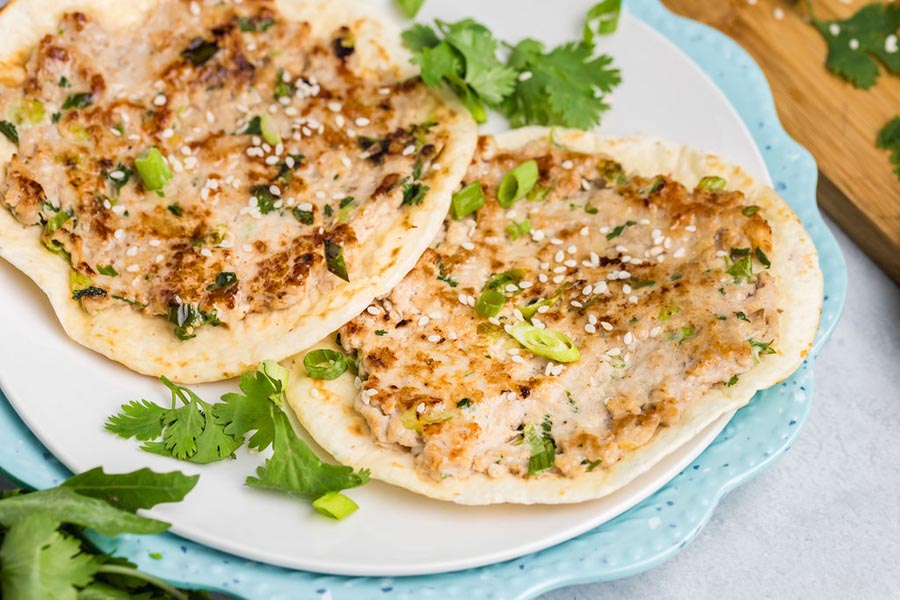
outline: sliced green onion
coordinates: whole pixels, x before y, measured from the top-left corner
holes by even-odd
[[[502,293],[490,288],[483,290],[474,307],[477,314],[484,318],[488,318],[496,316],[502,309],[506,301],[506,296]]]
[[[343,247],[327,239],[325,241],[325,252],[326,264],[328,271],[346,281],[350,281],[343,253]]]
[[[265,142],[266,142],[274,146],[282,142],[280,134],[277,127],[268,113],[263,113],[260,119],[260,132]]]
[[[755,255],[758,261],[762,264],[767,268],[771,268],[771,262],[766,255],[758,246],[755,250]]]
[[[531,451],[531,455],[529,461],[529,475],[535,475],[550,469],[554,466],[555,460],[555,443],[550,433],[552,426],[549,420],[546,419],[541,429],[530,423],[526,425],[524,432],[524,436],[530,447]]]
[[[507,208],[527,195],[535,185],[538,179],[539,173],[536,161],[531,160],[521,164],[517,167],[505,175],[501,182],[498,192],[498,202],[502,207]]]
[[[521,236],[523,236],[531,231],[531,222],[527,219],[520,223],[513,222],[512,224],[506,227],[505,231],[510,240],[515,241]]]
[[[191,63],[195,67],[200,66],[212,58],[219,51],[219,46],[217,41],[208,41],[199,37],[192,40],[185,49],[181,51],[180,56]]]
[[[168,181],[172,178],[172,174],[162,155],[157,147],[152,147],[139,155],[135,160],[135,166],[145,188],[149,191],[162,191]]]
[[[78,109],[88,108],[93,102],[93,94],[90,92],[78,93],[70,94],[65,100],[61,107],[61,110]]]
[[[15,103],[8,112],[12,122],[18,125],[24,124],[29,125],[35,125],[40,123],[45,118],[45,109],[43,103],[36,99],[25,99],[23,98]]]
[[[724,190],[727,184],[726,180],[720,177],[714,176],[708,176],[702,178],[697,185],[697,188],[712,192]]]
[[[524,323],[518,323],[507,328],[508,333],[524,347],[536,355],[548,358],[561,363],[567,363],[576,361],[581,357],[580,352],[574,342],[564,333],[558,331],[540,328]]]
[[[338,492],[329,492],[314,501],[312,505],[318,512],[324,515],[337,520],[342,520],[356,511],[359,507],[352,499]]]
[[[105,276],[114,277],[118,275],[118,273],[115,268],[111,265],[99,265],[95,268],[100,274]]]
[[[749,255],[748,255],[733,264],[728,268],[727,273],[733,276],[735,283],[739,283],[742,279],[748,282],[752,281],[753,275],[752,261]]]
[[[402,191],[402,200],[401,205],[405,206],[410,205],[414,206],[421,204],[425,196],[430,189],[429,187],[420,182],[414,182],[405,184]]]
[[[485,199],[482,187],[480,181],[474,181],[461,189],[452,196],[451,205],[452,214],[455,219],[461,219],[478,210],[484,205]]]
[[[235,272],[220,272],[216,277],[214,283],[208,286],[206,290],[211,291],[227,289],[237,284],[237,278]]]
[[[305,355],[303,361],[307,374],[310,378],[324,380],[331,380],[335,379],[344,373],[348,368],[348,364],[346,358],[343,353],[328,349],[317,349],[309,352]]]
[[[751,205],[744,207],[741,211],[742,215],[749,218],[756,214],[760,209],[760,207],[756,205]]]

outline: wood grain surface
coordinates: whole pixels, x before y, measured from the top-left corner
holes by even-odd
[[[720,30],[742,45],[761,66],[771,85],[780,117],[789,134],[812,152],[820,168],[819,204],[894,280],[900,282],[900,181],[892,171],[888,152],[875,147],[875,140],[879,130],[893,117],[900,114],[900,77],[883,72],[876,86],[869,90],[858,90],[825,69],[826,42],[808,21],[803,3],[796,4],[783,0],[758,0],[752,4],[746,0],[663,0],[664,4],[678,14],[703,22]],[[867,1],[812,0],[818,18],[825,20],[850,17]]]

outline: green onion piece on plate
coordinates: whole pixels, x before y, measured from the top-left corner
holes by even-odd
[[[305,355],[303,361],[307,374],[310,378],[322,380],[334,380],[345,372],[348,368],[348,364],[346,358],[343,353],[328,349],[317,349],[309,352]]]
[[[275,124],[268,113],[263,113],[260,119],[260,131],[264,141],[274,146],[282,142],[280,134]]]
[[[549,423],[547,423],[540,429],[530,422],[526,427],[524,433],[531,451],[528,475],[535,475],[550,469],[554,466],[555,460],[555,444],[549,432]]]
[[[452,214],[455,219],[461,219],[476,211],[484,205],[485,199],[482,187],[480,181],[474,181],[461,189],[452,196],[451,206]]]
[[[708,176],[702,178],[697,185],[697,188],[712,192],[724,190],[727,184],[726,180],[720,177],[714,176]]]
[[[477,314],[484,318],[494,317],[500,312],[506,301],[506,296],[502,293],[492,289],[483,290],[474,307]]]
[[[498,202],[502,207],[507,208],[527,195],[535,185],[538,179],[539,173],[536,161],[530,160],[520,165],[505,175],[501,182],[498,192]]]
[[[350,498],[338,492],[329,492],[317,499],[312,503],[313,507],[319,512],[324,515],[337,520],[341,520],[358,510],[358,505]]]
[[[523,323],[519,323],[509,327],[506,331],[524,347],[534,354],[562,363],[574,362],[580,358],[580,352],[573,341],[564,333],[558,331],[543,329]]]
[[[145,188],[149,191],[162,191],[168,181],[172,178],[172,174],[161,153],[156,147],[152,147],[139,155],[135,160],[135,166],[142,181]]]

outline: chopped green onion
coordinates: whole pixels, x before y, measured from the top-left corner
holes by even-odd
[[[751,338],[747,341],[751,347],[752,352],[755,363],[760,363],[760,357],[766,355],[775,354],[776,352],[774,348],[771,347],[774,340],[767,342],[763,342],[757,341]]]
[[[472,399],[468,397],[463,398],[457,402],[456,406],[459,408],[465,408],[471,406],[472,402]]]
[[[90,92],[83,92],[81,93],[70,94],[65,100],[61,107],[61,110],[78,109],[82,109],[90,106],[93,102],[93,94]]]
[[[79,300],[85,297],[94,296],[104,296],[108,293],[104,289],[94,286],[92,280],[85,275],[72,270],[70,273],[70,288],[73,294],[72,297],[73,300]]]
[[[743,216],[747,217],[751,217],[759,212],[760,207],[755,205],[750,205],[742,208],[741,212]]]
[[[263,137],[264,141],[274,146],[282,142],[280,134],[277,127],[268,113],[264,113],[260,118],[260,133]]]
[[[739,376],[737,375],[733,375],[725,384],[726,387],[731,387],[737,384],[739,380]]]
[[[167,210],[175,216],[178,217],[182,216],[183,211],[180,205],[176,203],[174,203],[167,206]]]
[[[345,356],[343,353],[329,349],[317,349],[309,352],[304,356],[303,363],[307,373],[310,378],[322,380],[334,380],[345,372],[348,368],[348,364]]]
[[[697,184],[697,188],[700,189],[712,192],[724,190],[727,184],[726,180],[720,177],[714,176],[703,177]]]
[[[189,44],[179,55],[196,67],[202,65],[212,58],[219,50],[218,42],[214,41],[208,41],[199,37],[192,40]]]
[[[207,286],[207,290],[211,291],[227,289],[232,287],[237,284],[237,278],[235,273],[231,272],[222,272],[217,275],[213,284]]]
[[[438,268],[439,272],[437,279],[444,282],[452,288],[458,287],[458,281],[453,279],[446,267],[441,258],[438,258],[437,263]]]
[[[314,215],[312,211],[306,211],[302,210],[298,207],[293,208],[293,215],[295,219],[303,224],[308,225],[313,225],[314,221]]]
[[[476,180],[462,188],[452,196],[451,205],[452,214],[455,219],[461,219],[478,210],[484,205],[485,199],[482,187],[480,181]]]
[[[12,123],[4,120],[0,120],[0,134],[4,135],[8,140],[14,144],[18,145],[19,141],[19,138],[16,126]]]
[[[745,322],[750,322],[749,318],[747,316],[743,311],[740,311],[733,314],[740,320],[747,321]]]
[[[276,100],[287,97],[290,97],[294,92],[294,85],[284,80],[284,71],[280,70],[277,73],[276,82],[274,88],[273,95]]]
[[[581,357],[580,352],[574,342],[564,333],[555,330],[543,329],[524,323],[519,323],[509,327],[506,331],[524,347],[534,354],[562,363],[574,362]]]
[[[602,464],[602,460],[598,459],[589,463],[586,468],[586,472],[591,472],[595,469],[601,464]]]
[[[342,520],[356,511],[359,507],[352,499],[338,492],[330,492],[313,501],[312,505],[318,512],[324,515],[337,520]]]
[[[771,267],[771,263],[767,256],[758,246],[755,250],[755,255],[758,261],[766,267],[767,269]]]
[[[740,260],[734,263],[728,268],[727,273],[733,276],[735,284],[739,282],[743,279],[748,282],[753,278],[752,260],[748,254]]]
[[[45,113],[45,109],[43,103],[36,99],[25,99],[23,98],[15,103],[9,110],[10,117],[15,124],[37,125],[44,119]]]
[[[214,309],[208,312],[201,309],[198,304],[191,304],[177,303],[168,307],[167,312],[167,318],[169,322],[175,325],[174,333],[180,340],[185,341],[196,337],[196,329],[205,325],[219,326],[221,323],[217,316],[217,311]]]
[[[550,188],[536,185],[532,189],[526,196],[526,201],[537,202],[541,202],[545,200],[551,190]]]
[[[118,273],[112,265],[98,265],[96,269],[100,274],[105,276],[114,277],[118,275]]]
[[[275,24],[275,21],[269,17],[255,16],[257,17],[238,17],[237,20],[239,28],[242,32],[252,33],[259,32],[265,32]]]
[[[588,12],[585,19],[582,38],[584,44],[590,47],[594,46],[594,36],[607,35],[616,31],[618,25],[621,8],[621,0],[603,0],[592,7]]]
[[[275,204],[281,199],[272,193],[269,185],[263,184],[253,186],[249,189],[252,198],[256,198],[256,205],[262,215],[264,215],[276,210]]]
[[[524,436],[529,445],[531,451],[531,455],[529,461],[529,475],[535,475],[548,470],[554,466],[555,460],[555,443],[551,435],[552,425],[548,418],[546,418],[540,430],[532,423],[527,424],[524,430]]]
[[[658,317],[659,322],[665,322],[672,318],[676,314],[681,311],[677,305],[671,304],[663,307],[659,310]]]
[[[680,328],[672,332],[668,335],[667,340],[675,342],[679,345],[696,335],[696,329],[692,326],[688,325]]]
[[[325,252],[326,264],[328,271],[348,282],[350,281],[343,253],[343,247],[327,239],[325,241]]]
[[[631,227],[637,225],[637,222],[632,220],[628,220],[625,224],[617,226],[610,232],[606,236],[607,240],[612,240],[621,235],[627,227]]]
[[[524,269],[518,268],[513,268],[497,275],[491,278],[487,283],[485,287],[494,290],[505,290],[506,284],[514,284],[518,285],[526,275],[527,273]]]
[[[149,191],[154,191],[159,192],[163,190],[167,182],[172,178],[172,174],[170,170],[158,148],[154,146],[140,154],[135,160],[135,166],[145,188]]]
[[[474,307],[477,314],[484,318],[488,318],[496,316],[502,309],[506,301],[506,296],[502,293],[490,288],[486,288],[481,293]]]
[[[531,160],[521,164],[504,176],[499,187],[497,196],[498,202],[502,207],[507,208],[527,195],[535,185],[538,179],[539,173],[537,164],[535,160]]]
[[[531,222],[527,219],[520,223],[516,223],[514,222],[505,229],[506,234],[512,241],[516,241],[521,236],[523,236],[531,231]]]

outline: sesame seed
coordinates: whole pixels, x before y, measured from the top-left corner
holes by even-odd
[[[570,160],[565,160],[559,165],[565,170],[570,170],[574,167],[574,163]]]
[[[650,337],[654,337],[658,336],[661,332],[662,331],[661,327],[657,326],[653,328],[652,328],[649,333]]]
[[[164,258],[165,257],[161,254],[158,254],[155,258],[155,262],[158,263],[162,262]]]
[[[568,269],[564,266],[557,266],[559,267],[555,267],[553,270],[554,273],[563,273]]]
[[[636,304],[638,301],[639,300],[637,296],[635,295],[631,295],[630,297],[629,295],[628,301],[633,304]]]
[[[627,284],[624,284],[622,287],[622,292],[625,294],[630,294],[630,293],[632,290],[631,286]]]
[[[849,46],[851,50],[858,50],[860,46],[859,40],[854,38],[849,41]]]
[[[317,191],[315,194],[315,197],[319,199],[324,199],[326,196],[325,192],[321,191]]]
[[[341,191],[340,191],[333,193],[332,198],[334,200],[341,200],[345,198],[347,194]]]
[[[338,127],[339,128],[343,128],[346,122],[344,116],[339,114],[335,118],[335,123]]]
[[[532,317],[532,325],[540,329],[544,329],[546,328],[545,324],[536,317]]]
[[[588,314],[588,323],[594,325],[598,324],[597,323],[597,319],[596,315],[592,314]]]
[[[613,329],[613,325],[606,321],[601,321],[600,324],[603,329],[607,331],[612,331]]]
[[[461,247],[466,250],[470,251],[474,249],[474,244],[470,242],[465,242],[461,244]]]
[[[467,296],[464,294],[459,294],[458,299],[459,302],[464,305],[467,305]]]
[[[582,294],[587,296],[591,294],[593,290],[593,286],[591,285],[586,285],[582,290]]]
[[[589,323],[584,326],[584,330],[588,333],[590,334],[594,334],[597,332],[596,327],[595,325]]]
[[[604,280],[594,284],[594,293],[608,293],[608,285]]]
[[[894,54],[898,52],[898,36],[894,34],[891,34],[886,37],[885,42],[885,51],[889,54]]]
[[[161,242],[157,239],[152,239],[148,242],[151,247],[159,247],[161,244]]]
[[[521,83],[522,82],[526,81],[532,78],[533,74],[531,71],[524,71],[518,75],[518,79]]]
[[[557,284],[561,283],[565,279],[564,275],[557,275],[553,277],[552,282]]]
[[[166,129],[161,132],[161,138],[163,139],[167,139],[171,138],[174,134],[174,133],[173,129],[169,128]]]
[[[559,250],[554,256],[554,260],[561,263],[565,260],[565,256],[562,250]]]
[[[314,397],[315,398],[320,398],[321,394],[318,389],[314,388],[313,387],[310,391],[310,395]],[[363,399],[367,401],[367,398],[364,393],[363,395]]]
[[[369,125],[371,121],[367,118],[363,117],[358,117],[355,121],[356,126],[361,127],[365,127]]]
[[[550,362],[548,362],[545,368],[544,372],[545,376],[550,376],[552,373],[554,365],[554,363]]]
[[[565,250],[569,253],[567,254],[574,254],[577,252],[577,248],[575,245],[571,245]]]
[[[251,252],[252,250],[252,246],[248,244],[243,244],[242,246],[242,250],[245,252]]]
[[[628,332],[623,336],[623,342],[627,345],[631,345],[634,341],[634,336],[632,332]]]
[[[509,357],[511,361],[516,363],[523,364],[526,360],[520,356],[516,355],[513,355]]]
[[[138,251],[137,247],[132,246],[127,249],[126,254],[127,256],[132,257],[137,255]]]
[[[583,304],[580,302],[576,300],[573,300],[570,302],[571,306],[572,306],[576,308],[583,308]]]
[[[781,20],[784,18],[785,14],[783,9],[779,7],[776,7],[773,12],[774,18],[777,20]]]
[[[268,157],[265,160],[265,164],[272,166],[276,165],[278,162],[278,157],[273,155]]]
[[[717,257],[723,257],[727,255],[726,251],[720,250],[715,253],[716,258]]]
[[[557,238],[553,237],[555,238],[551,238],[550,243],[553,245],[562,245],[563,243],[563,241],[561,239]]]
[[[573,259],[569,259],[563,263],[566,267],[573,268],[577,266],[577,261]]]
[[[212,257],[212,253],[208,248],[204,248],[200,250],[200,254],[205,257]]]
[[[499,318],[498,320],[497,317],[491,317],[487,319],[491,324],[499,326],[500,324]]]
[[[538,279],[540,283],[546,283],[549,279],[546,274],[542,273],[538,274]]]
[[[619,348],[610,348],[606,353],[607,355],[612,356],[617,356],[621,355],[621,349]]]
[[[347,168],[351,167],[352,163],[351,159],[347,156],[343,156],[341,159],[342,164]]]
[[[430,320],[431,319],[427,316],[423,316],[419,318],[417,322],[418,326],[422,327],[428,324]]]
[[[697,229],[695,225],[690,225],[685,227],[685,231],[693,233],[694,231],[695,233]]]
[[[374,316],[379,314],[379,312],[377,308],[373,306],[369,306],[366,310],[367,313]]]
[[[589,235],[589,231],[588,227],[584,226],[579,232],[581,236],[587,236]]]
[[[104,198],[103,203],[104,208],[108,210],[112,208],[112,205],[109,199]]]
[[[127,272],[135,272],[139,271],[139,265],[135,264],[131,265],[129,265],[126,269]]]
[[[379,89],[379,94],[384,95],[389,95],[391,92],[391,88],[387,87],[386,87]]]
[[[525,319],[520,309],[516,308],[515,310],[514,308],[513,314],[516,319],[520,321],[524,321]]]
[[[581,186],[582,190],[587,191],[591,190],[591,184],[589,180],[583,178],[581,182]]]
[[[200,15],[200,8],[197,2],[193,1],[190,4],[190,11],[192,15],[196,16]]]
[[[164,106],[167,102],[167,97],[163,94],[159,94],[154,98],[153,103],[156,106]]]
[[[681,247],[680,246],[673,254],[674,258],[679,258],[683,257],[686,253],[686,252],[685,248]]]
[[[334,101],[330,101],[327,106],[330,111],[335,112],[340,112],[342,108],[342,105],[338,102]]]
[[[442,336],[434,334],[432,335],[428,336],[427,340],[432,343],[436,343],[440,341]]]
[[[532,287],[533,283],[528,281],[521,281],[518,285],[519,288],[524,290],[529,288]]]
[[[415,145],[409,144],[411,145],[406,146],[402,152],[402,156],[407,156],[411,155],[415,153],[416,149]]]
[[[507,284],[504,289],[508,292],[514,292],[518,291],[518,286],[514,284]]]

